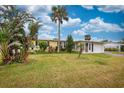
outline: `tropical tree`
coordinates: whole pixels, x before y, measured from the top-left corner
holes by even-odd
[[[10,62],[10,58],[8,46],[10,34],[9,29],[7,27],[7,23],[0,23],[0,51],[2,56],[2,60],[5,64],[9,62]]]
[[[66,48],[67,52],[71,53],[74,46],[74,44],[73,37],[70,35],[69,34],[66,41],[67,43],[66,44]]]
[[[51,20],[56,23],[58,23],[58,47],[57,51],[60,52],[60,29],[62,23],[63,25],[63,20],[68,21],[68,15],[65,7],[63,6],[53,6],[52,9]]]
[[[31,44],[32,47],[33,46],[38,44],[38,31],[41,26],[42,26],[41,22],[34,20],[36,21],[32,21],[29,23],[29,27],[28,27],[30,31],[29,35],[31,39],[31,43],[32,43],[32,42],[36,44]]]
[[[1,26],[0,27],[0,34],[1,42],[0,40],[1,44],[2,44],[6,42],[6,47],[4,46],[2,47],[1,45],[1,49],[7,48],[6,49],[7,52],[6,52],[7,56],[3,56],[6,58],[3,58],[3,62],[6,63],[10,63],[11,61],[11,63],[19,60],[19,58],[21,62],[26,60],[25,59],[27,54],[28,47],[26,46],[28,46],[27,41],[28,41],[26,35],[25,36],[24,25],[25,23],[32,20],[32,16],[29,14],[23,11],[23,12],[18,10],[16,7],[17,6],[0,6],[1,9],[3,13],[1,13],[0,18],[1,19],[0,22]],[[4,52],[5,52],[5,50],[0,50]]]

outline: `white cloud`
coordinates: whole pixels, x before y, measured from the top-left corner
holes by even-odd
[[[42,22],[48,24],[52,23],[52,21],[50,17],[51,16],[45,15],[41,17]]]
[[[116,13],[120,12],[124,12],[124,5],[100,5],[95,7],[100,11],[110,13],[115,12]],[[82,5],[82,7],[87,9],[90,10],[94,9],[94,6],[92,5]]]
[[[40,30],[42,31],[46,31],[49,32],[53,30],[53,27],[48,25],[43,25]]]
[[[55,32],[54,30],[57,30],[53,27],[55,27],[55,23],[52,22],[50,17],[49,14],[50,13],[51,13],[52,6],[48,5],[47,6],[45,5],[40,5],[42,6],[38,5],[32,5],[34,6],[30,5],[32,6],[25,6],[27,11],[33,15],[34,17],[35,15],[35,18],[39,19],[43,24],[43,26],[39,29],[38,34],[38,38],[41,39],[53,39],[54,37],[55,36],[51,34]]]
[[[26,6],[26,10],[38,19],[42,21],[43,23],[47,23],[48,24],[52,22],[50,17],[49,15],[48,17],[49,13],[51,13],[52,6],[48,5],[47,6],[45,5],[40,5],[42,6],[38,5],[33,5],[31,6]]]
[[[65,27],[76,26],[80,24],[81,23],[81,19],[79,18],[72,18],[70,16],[68,21],[64,21],[62,26]]]
[[[124,31],[124,29],[117,24],[104,22],[104,20],[102,18],[98,17],[94,19],[90,19],[89,22],[83,23],[82,26],[81,30],[85,32],[85,31],[96,32],[120,32]]]
[[[77,30],[73,31],[73,34],[76,35],[86,35],[86,33],[84,31],[80,30]]]
[[[99,5],[97,9],[100,11],[107,12],[116,12],[116,13],[120,12],[124,12],[124,6],[120,5],[101,5],[100,7]]]
[[[93,5],[82,5],[82,7],[88,9],[86,10],[90,10],[94,8]]]
[[[92,41],[103,41],[104,39],[96,37],[91,37]]]
[[[81,24],[81,28],[72,32],[74,33],[72,34],[77,35],[85,35],[90,32],[96,32],[94,33],[103,32],[120,32],[124,31],[124,28],[123,28],[117,24],[110,23],[104,22],[104,20],[102,18],[98,17],[94,18],[96,19],[91,19],[87,22],[85,22]],[[99,39],[95,37],[93,37],[93,40],[99,40],[99,41],[103,39]]]
[[[47,40],[55,38],[54,36],[46,33],[38,35],[38,39],[49,39]]]
[[[40,5],[42,6],[38,5],[28,5],[30,6],[26,6],[28,12],[30,12],[32,14],[46,14],[51,12],[51,10],[52,6],[48,5],[47,6],[45,5]]]

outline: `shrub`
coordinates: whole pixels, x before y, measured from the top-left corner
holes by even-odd
[[[124,53],[124,45],[122,46],[121,47],[121,51],[123,51]]]
[[[46,50],[48,46],[47,42],[43,41],[42,40],[39,44],[41,50],[44,51]]]
[[[118,51],[118,48],[105,48],[105,51]]]

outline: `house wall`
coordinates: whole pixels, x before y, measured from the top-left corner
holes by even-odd
[[[86,41],[84,45],[84,49],[83,53],[104,53],[104,45],[101,43],[99,43],[87,42],[88,43],[87,50],[86,48]],[[93,51],[92,48],[92,46],[93,47]],[[93,43],[93,46],[92,45]],[[90,47],[90,48],[89,49],[89,47]]]
[[[84,45],[82,46],[83,50],[82,52],[84,53],[104,53],[104,44],[100,42],[96,42],[86,41],[79,41],[75,42],[75,44],[73,50],[74,51],[80,51],[80,45]],[[48,41],[49,43],[48,42],[49,46],[51,46],[52,48],[56,48],[57,46],[57,41]],[[67,41],[61,41],[61,43],[60,43],[62,48],[65,48],[66,42]],[[88,51],[86,52],[86,43],[88,43]],[[92,49],[92,43],[93,45],[93,52]],[[90,47],[90,48],[89,49],[89,47]]]
[[[73,51],[80,51],[80,45],[83,45],[85,43],[83,42],[75,42],[75,43]]]
[[[105,46],[103,47],[108,48],[118,48],[120,44],[116,43],[107,43],[103,45]]]
[[[124,44],[112,42],[110,43],[111,42],[104,44],[104,48],[117,48],[120,53],[121,50],[122,52],[121,47],[124,46]]]
[[[31,43],[34,47],[36,45],[36,41],[35,40],[31,40]]]
[[[94,44],[93,51],[94,49],[93,53],[104,53],[104,45],[102,44]]]
[[[52,41],[49,41],[49,46],[53,47],[51,48],[56,48],[57,46],[57,42],[55,41],[56,42]]]
[[[65,49],[66,47],[66,42],[64,41],[62,41],[60,42],[61,48]]]

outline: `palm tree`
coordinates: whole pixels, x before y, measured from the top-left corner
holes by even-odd
[[[0,51],[2,56],[2,60],[4,64],[8,63],[10,60],[10,58],[8,46],[10,35],[9,29],[7,27],[8,24],[6,22],[4,23],[0,23]]]
[[[25,33],[24,28],[23,29],[25,23],[29,21],[32,21],[32,16],[29,14],[28,13],[17,10],[16,6],[0,6],[1,10],[2,8],[3,13],[1,14],[0,15],[0,19],[2,19],[3,21],[0,20],[0,25],[1,23],[0,30],[0,40],[1,40],[0,42],[2,43],[6,42],[6,47],[3,46],[1,49],[3,48],[4,49],[5,47],[8,53],[7,54],[12,57],[12,51],[13,53],[12,49],[16,51],[18,50],[16,49],[23,47],[23,50],[25,50],[24,52],[24,56],[27,52],[26,46],[27,44],[26,45],[26,40],[25,36],[26,37]],[[12,58],[15,60],[17,57]],[[2,51],[5,52],[5,50]],[[7,40],[6,38],[7,35]],[[24,58],[23,56],[22,58]],[[6,61],[5,63],[7,63]]]
[[[37,34],[39,29],[42,25],[40,22],[35,20],[37,22],[32,21],[31,23],[30,21],[29,27],[28,27],[30,31],[30,35],[31,41],[35,41],[35,45],[39,44],[38,43],[37,40],[38,42],[38,34]]]
[[[53,6],[52,9],[51,20],[56,23],[58,23],[58,48],[57,52],[60,52],[60,27],[62,23],[63,25],[63,20],[68,21],[68,15],[65,7],[63,6]]]

